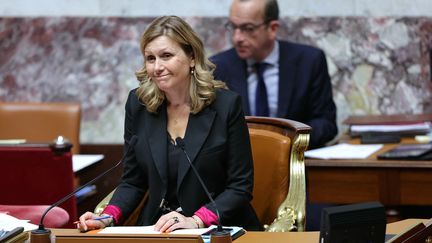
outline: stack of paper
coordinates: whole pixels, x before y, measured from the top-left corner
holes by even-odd
[[[107,227],[97,233],[101,234],[163,234],[160,232],[154,230],[154,226],[117,226],[113,227]],[[174,231],[168,234],[179,235],[200,235],[205,243],[210,242],[210,235],[205,233],[209,232],[217,227],[215,224],[207,228],[193,229],[179,229]],[[244,233],[244,229],[240,227],[231,226],[227,227],[224,226],[224,228],[229,228],[230,230],[231,237],[234,239]]]
[[[381,124],[359,125],[354,124],[350,126],[350,136],[357,136],[366,133],[389,133],[401,135],[414,135],[425,134],[429,133],[432,129],[432,122],[419,122],[421,123],[403,124]]]

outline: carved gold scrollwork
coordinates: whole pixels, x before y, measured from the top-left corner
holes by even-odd
[[[309,143],[309,134],[300,134],[294,139],[290,158],[291,163],[290,166],[290,180],[288,194],[286,198],[279,207],[277,216],[270,226],[265,225],[265,230],[269,232],[304,231],[305,229],[305,216],[306,194],[305,166],[304,159],[304,153],[306,150]]]

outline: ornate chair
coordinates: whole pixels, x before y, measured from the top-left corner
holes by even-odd
[[[246,119],[249,129],[254,163],[254,187],[252,204],[261,222],[264,226],[266,231],[305,231],[306,182],[305,175],[304,153],[307,148],[311,129],[308,125],[288,119],[248,116]]]

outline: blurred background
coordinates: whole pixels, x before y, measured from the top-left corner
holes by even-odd
[[[143,61],[139,49],[140,34],[154,17],[162,15],[178,15],[184,17],[195,29],[204,40],[208,56],[232,46],[223,25],[227,20],[230,0],[184,1],[166,0],[126,0],[122,1],[108,0],[0,0],[0,101],[67,102],[79,102],[83,109],[80,140],[82,144],[122,144],[124,104],[128,91],[138,85],[133,72],[141,67]],[[344,132],[342,121],[352,114],[419,114],[432,112],[432,89],[430,57],[432,46],[432,0],[332,0],[324,1],[308,0],[279,0],[282,26],[279,38],[320,47],[325,51],[332,80],[334,98],[337,106],[339,130]]]

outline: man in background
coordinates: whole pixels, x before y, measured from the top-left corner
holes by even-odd
[[[313,47],[277,40],[277,33],[279,26],[279,12],[277,0],[233,0],[230,10],[229,20],[225,27],[231,32],[234,47],[210,58],[216,65],[215,78],[227,83],[228,87],[242,96],[243,106],[246,115],[266,116],[286,118],[306,123],[312,127],[310,144],[311,148],[323,146],[337,135],[336,114],[336,107],[332,97],[332,89],[324,52]]]

